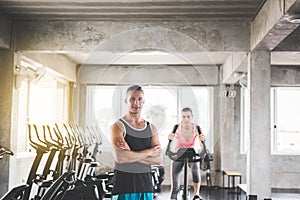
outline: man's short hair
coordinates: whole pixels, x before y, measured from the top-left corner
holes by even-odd
[[[142,91],[143,93],[143,90],[141,86],[137,85],[133,85],[129,87],[128,86],[127,93],[130,91]]]

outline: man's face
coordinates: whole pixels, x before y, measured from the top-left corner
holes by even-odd
[[[129,110],[130,113],[135,114],[140,113],[142,109],[144,102],[144,93],[141,91],[129,91],[127,94],[126,102],[128,106]]]

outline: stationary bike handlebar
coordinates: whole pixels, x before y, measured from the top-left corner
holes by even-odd
[[[188,162],[200,162],[202,158],[199,153],[196,153],[194,148],[179,148],[176,153],[172,152],[170,149],[170,145],[172,141],[173,140],[169,140],[169,142],[166,150],[166,154],[171,160],[175,161],[184,162],[185,158],[186,160],[187,158]]]
[[[170,145],[172,141],[173,140],[169,140],[166,151],[166,155],[172,160],[175,161],[179,161],[184,162],[182,161],[188,160],[188,162],[199,162],[204,158],[203,154],[199,153],[196,153],[194,148],[179,148],[176,153],[172,152],[170,149]],[[178,125],[175,125],[172,131],[172,134],[175,134],[178,127]],[[204,151],[204,152],[208,151],[206,149],[205,141],[201,141],[203,145]],[[199,134],[202,134],[199,126],[197,126],[197,130]]]

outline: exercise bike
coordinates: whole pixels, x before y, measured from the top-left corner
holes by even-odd
[[[211,172],[211,162],[213,161],[213,157],[211,153],[207,150],[206,150],[204,158],[201,160],[200,165],[200,169],[204,171],[206,171],[206,179],[207,187],[212,187]]]
[[[200,154],[196,153],[194,148],[181,148],[175,153],[171,151],[170,150],[170,146],[171,140],[169,140],[169,143],[167,147],[166,154],[171,160],[179,162],[184,162],[184,182],[183,189],[182,200],[188,200],[189,198],[188,178],[188,163],[191,162],[199,162],[203,159]]]

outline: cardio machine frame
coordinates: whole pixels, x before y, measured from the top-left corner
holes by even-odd
[[[170,147],[171,141],[170,139],[166,150],[166,154],[171,160],[184,163],[184,177],[183,194],[182,196],[183,200],[187,200],[188,198],[188,163],[191,162],[199,162],[203,159],[199,154],[195,152],[194,148],[181,148],[175,153],[171,151],[170,152]]]

